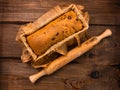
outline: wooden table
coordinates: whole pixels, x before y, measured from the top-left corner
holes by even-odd
[[[0,0],[0,90],[120,90],[120,36],[120,1],[118,0]],[[40,17],[43,14],[57,5],[63,6],[63,7],[72,3],[76,4],[80,4],[85,6],[85,10],[89,12],[90,16],[90,26],[88,32],[89,35],[92,36],[97,35],[103,32],[106,28],[110,28],[112,30],[113,34],[112,36],[103,40],[100,44],[96,46],[91,50],[82,56],[78,58],[53,74],[49,76],[46,76],[40,79],[34,84],[33,84],[29,81],[28,76],[33,74],[39,71],[39,70],[34,69],[28,64],[23,64],[20,59],[21,51],[21,49],[15,40],[16,34],[20,26],[33,21]]]

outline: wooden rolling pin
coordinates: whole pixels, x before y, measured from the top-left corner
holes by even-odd
[[[89,50],[97,44],[104,38],[112,35],[112,33],[110,29],[106,29],[101,35],[92,37],[86,41],[82,44],[81,45],[81,46],[75,48],[68,52],[67,55],[63,56],[60,57],[51,62],[48,66],[41,71],[36,74],[30,76],[29,78],[32,83],[36,83],[34,82],[39,79],[41,77],[45,75],[48,75],[59,69],[68,63],[72,61],[76,58],[80,56]]]

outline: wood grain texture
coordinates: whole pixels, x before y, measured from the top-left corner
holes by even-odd
[[[9,22],[21,22],[19,21],[26,22],[30,22],[35,20],[49,10],[55,6],[59,5],[63,7],[73,3],[76,4],[80,4],[85,6],[85,10],[89,12],[91,17],[91,19],[90,23],[93,24],[97,24],[120,25],[120,12],[118,11],[120,8],[120,2],[117,0],[106,0],[102,1],[96,0],[93,1],[89,0],[66,0],[68,1],[62,0],[48,0],[50,1],[42,0],[35,0],[37,1],[31,0],[18,1],[14,0],[4,0],[6,1],[1,1],[0,4],[0,21]]]
[[[23,64],[18,60],[9,59],[3,60],[4,59],[0,60],[1,71],[0,78],[0,83],[2,90],[39,90],[37,89],[44,90],[82,90],[119,90],[118,83],[117,83],[119,75],[118,73],[119,73],[117,69],[109,66],[101,66],[94,64],[96,63],[85,62],[80,64],[76,63],[71,63],[65,66],[64,67],[53,74],[48,76],[45,76],[39,80],[36,84],[30,84],[32,83],[28,80],[28,76],[32,74],[37,72],[39,70],[33,70],[31,66],[27,64]],[[14,67],[11,67],[12,66]]]
[[[119,0],[0,0],[0,90],[120,90],[120,37],[119,39],[120,31],[120,13],[119,8],[120,10],[120,4]],[[49,10],[53,8],[54,6],[59,5],[63,7],[73,3],[76,4],[80,4],[85,6],[85,11],[88,11],[90,15],[90,27],[87,33],[91,36],[98,35],[103,32],[106,28],[110,28],[114,34],[110,37],[105,39],[98,45],[88,52],[67,65],[62,68],[56,72],[49,76],[46,76],[38,80],[36,84],[30,84],[32,83],[28,80],[28,76],[35,73],[39,71],[40,70],[33,69],[30,64],[24,64],[20,61],[21,49],[15,40],[15,37],[18,30],[21,25],[24,25],[29,22],[32,22]]]
[[[2,57],[18,57],[19,56],[20,58],[21,50],[16,41],[15,40],[16,34],[20,26],[19,25],[11,24],[0,24],[1,31],[0,34],[0,38],[1,36],[0,41],[1,42],[3,43],[0,43],[0,52],[1,50],[0,55]],[[18,50],[20,51],[17,51]]]

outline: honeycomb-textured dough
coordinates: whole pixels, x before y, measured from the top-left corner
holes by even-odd
[[[71,35],[79,31],[83,28],[83,24],[82,23],[77,17],[77,16],[74,11],[70,10],[72,11],[69,11],[59,17],[48,24],[42,28],[32,34],[28,36],[27,37],[27,41],[30,47],[31,47],[35,54],[39,56],[46,52],[50,47],[58,42],[59,42]]]

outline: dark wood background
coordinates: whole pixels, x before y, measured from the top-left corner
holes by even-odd
[[[118,0],[0,0],[0,90],[120,90],[120,36],[120,1]],[[96,46],[91,50],[82,56],[78,58],[51,75],[47,76],[44,77],[40,79],[34,84],[33,84],[29,81],[28,76],[33,74],[39,71],[39,70],[34,69],[28,64],[23,64],[20,59],[21,51],[21,49],[15,40],[16,34],[20,26],[33,21],[40,17],[43,14],[57,5],[63,6],[63,7],[72,3],[76,4],[80,4],[85,6],[85,11],[88,11],[90,15],[90,27],[88,30],[89,35],[92,36],[97,35],[104,31],[106,28],[110,28],[112,30],[113,34],[112,36],[103,40],[100,44]]]

